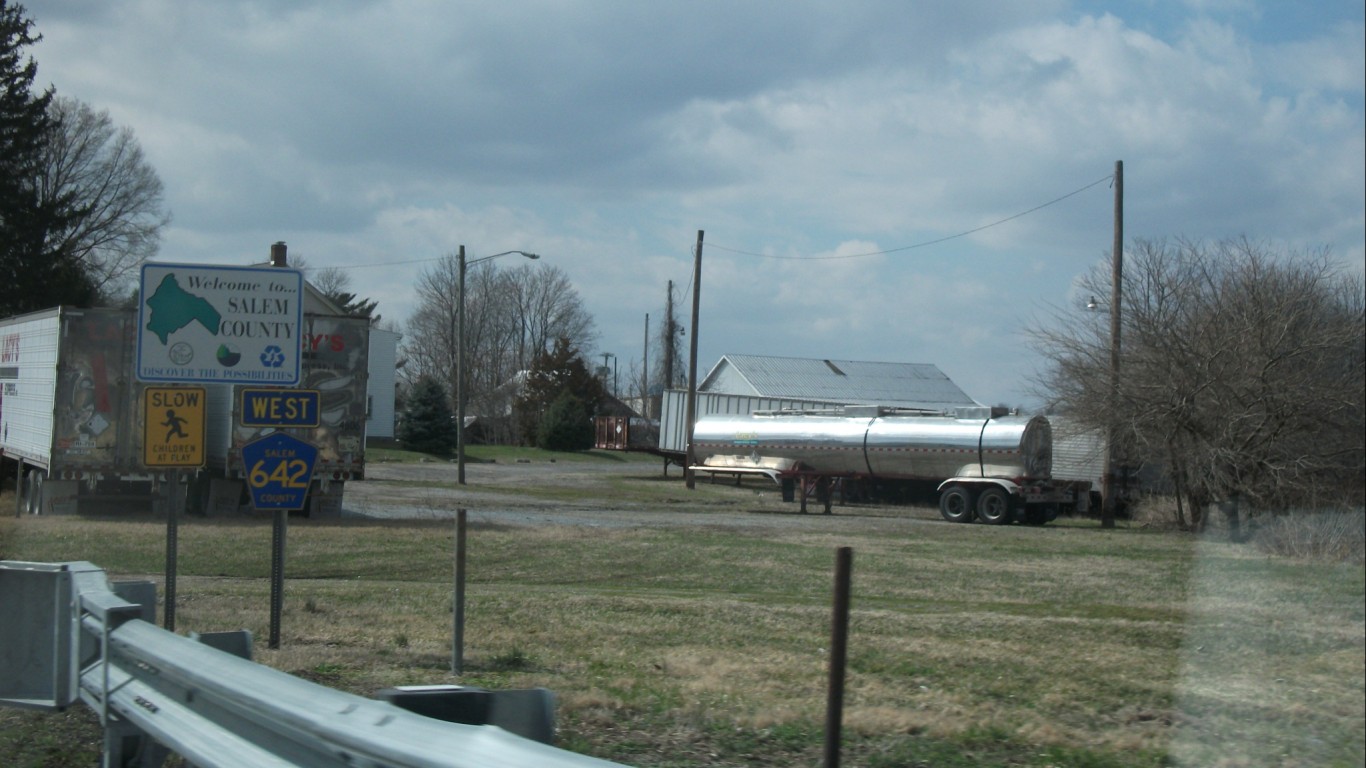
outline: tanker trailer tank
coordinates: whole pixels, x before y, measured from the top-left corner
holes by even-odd
[[[755,467],[773,467],[794,471],[801,467],[825,475],[865,475],[869,472],[863,450],[863,441],[872,418],[816,415],[795,415],[783,412],[742,415],[712,415],[699,418],[694,429],[693,442],[698,460],[705,466],[734,468]]]
[[[1051,463],[1051,433],[1047,420],[1042,417],[1027,418],[1014,416],[990,417],[961,416],[887,415],[875,419],[869,426],[866,438],[869,473],[878,477],[944,481],[958,477],[1048,480]]]
[[[963,408],[951,414],[914,412],[874,407],[844,407],[837,414],[785,412],[739,416],[708,416],[698,420],[694,432],[695,452],[702,467],[767,467],[782,478],[909,481],[934,484],[943,517],[954,522],[981,521],[998,525],[1016,520],[1038,524],[1056,517],[1058,504],[1067,502],[1050,483],[1052,431],[1046,418],[1001,415],[986,408]]]

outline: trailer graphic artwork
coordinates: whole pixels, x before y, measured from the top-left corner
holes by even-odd
[[[67,316],[66,327],[79,341],[69,343],[58,366],[54,409],[55,427],[54,444],[71,456],[87,456],[92,461],[104,463],[113,460],[119,439],[117,425],[126,420],[124,398],[130,394],[122,372],[128,361],[129,317],[120,313],[85,312]]]

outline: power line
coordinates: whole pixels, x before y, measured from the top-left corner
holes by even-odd
[[[1115,179],[1112,173],[1073,191],[1024,211],[985,225],[941,238],[885,250],[851,254],[820,256],[787,256],[742,250],[712,243],[707,244],[711,248],[736,254],[771,259],[813,261],[850,259],[889,254],[931,246],[980,232],[1026,216],[1070,198],[1098,185]],[[437,257],[363,264],[341,265],[332,268],[343,270],[376,267],[386,267],[435,262],[453,258],[452,254]],[[687,296],[692,287],[690,278],[683,295]],[[695,247],[690,250],[695,259]]]
[[[398,261],[390,261],[378,263],[347,265],[335,267],[344,270],[349,269],[414,264],[440,261],[455,258],[453,254],[443,255],[445,256]]]
[[[741,250],[711,243],[707,244],[711,248],[742,255],[773,259],[811,261],[849,259],[889,254],[931,246],[986,230],[1028,215],[1072,197],[1093,187],[1113,179],[1114,175],[1108,175],[1078,189],[1024,211],[988,224],[956,234],[910,245],[884,250],[871,252],[822,256],[786,256]]]

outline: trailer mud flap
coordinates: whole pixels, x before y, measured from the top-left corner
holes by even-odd
[[[73,515],[78,512],[78,500],[80,489],[80,481],[74,480],[54,480],[48,477],[39,487],[36,512],[40,514]]]
[[[239,514],[244,485],[241,480],[229,478],[210,478],[207,493],[204,500],[203,512],[206,516],[233,515]]]
[[[343,499],[344,481],[321,482],[314,480],[308,492],[306,511],[309,519],[339,519],[343,512]]]

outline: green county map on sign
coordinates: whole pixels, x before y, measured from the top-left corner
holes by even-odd
[[[156,290],[146,301],[150,314],[146,328],[153,332],[163,344],[167,344],[169,335],[196,321],[211,333],[216,334],[222,319],[220,314],[206,299],[188,292],[179,284],[174,274],[167,274],[161,281]]]
[[[271,267],[242,267],[149,263],[142,267],[137,345],[137,379],[150,382],[266,384],[280,386],[297,386],[300,375],[303,280],[299,270]]]

